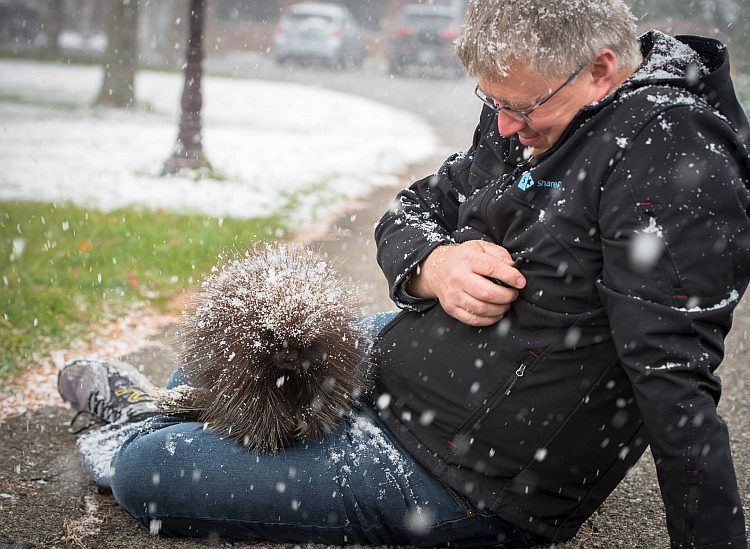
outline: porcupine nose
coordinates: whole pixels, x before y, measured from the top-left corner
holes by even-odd
[[[279,368],[285,370],[295,370],[301,363],[299,351],[291,349],[282,349],[274,353],[272,359],[273,363]]]

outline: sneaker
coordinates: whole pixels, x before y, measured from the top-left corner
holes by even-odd
[[[159,413],[155,400],[151,395],[156,393],[156,387],[141,373],[131,365],[121,361],[97,358],[83,358],[70,361],[58,373],[58,390],[64,401],[70,403],[71,407],[78,412],[71,422],[71,426],[80,414],[87,414],[97,421],[105,423],[121,423],[141,420]]]

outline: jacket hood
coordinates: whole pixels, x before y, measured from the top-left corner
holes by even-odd
[[[740,134],[746,144],[750,138],[750,127],[743,109],[737,98],[730,75],[730,64],[726,46],[719,41],[711,38],[685,35],[674,37],[652,29],[640,38],[644,61],[632,76],[623,84],[621,91],[625,92],[647,86],[659,85],[680,88],[702,97],[715,109],[725,117]]]

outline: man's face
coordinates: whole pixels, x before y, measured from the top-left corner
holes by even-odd
[[[580,108],[601,98],[600,89],[593,85],[590,73],[585,66],[577,77],[561,88],[552,97],[537,108],[527,117],[519,117],[501,110],[498,114],[498,128],[501,135],[507,138],[517,133],[522,145],[530,148],[532,156],[539,156],[554,145]],[[530,72],[526,65],[518,63],[511,66],[507,77],[500,79],[479,78],[479,87],[484,94],[501,106],[507,106],[517,110],[526,111],[534,107],[552,93],[566,81],[565,77],[553,80],[545,80]]]

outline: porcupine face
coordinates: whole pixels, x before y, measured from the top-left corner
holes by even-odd
[[[358,315],[353,293],[326,264],[306,250],[291,250],[281,246],[266,246],[227,263],[207,278],[198,297],[194,313],[186,317],[179,335],[182,361],[193,390],[177,393],[167,410],[207,423],[213,430],[237,439],[252,449],[273,451],[292,444],[296,438],[314,438],[329,432],[368,386],[370,369],[365,357],[369,344],[365,330],[353,321]]]

